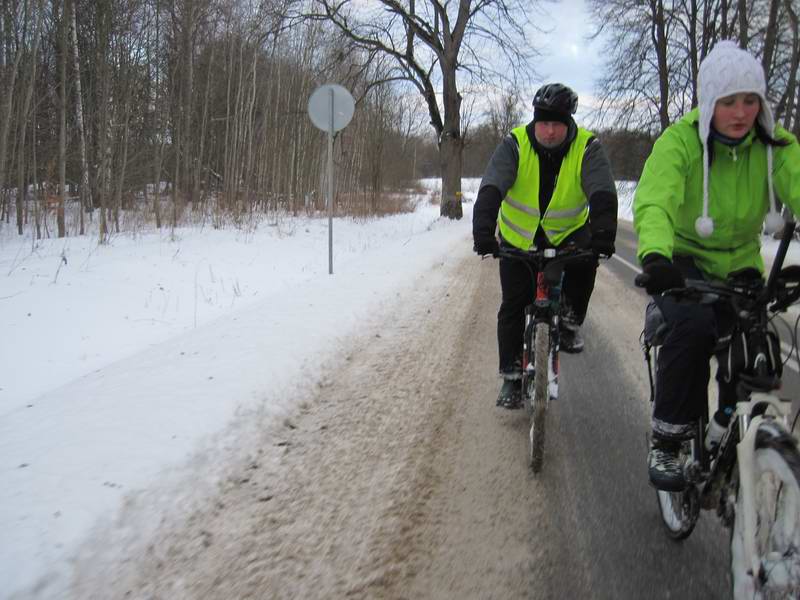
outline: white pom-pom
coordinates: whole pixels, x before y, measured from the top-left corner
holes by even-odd
[[[698,217],[695,223],[695,228],[698,235],[703,238],[709,238],[712,234],[714,230],[713,220],[709,217],[702,216]]]
[[[769,212],[766,217],[765,222],[764,228],[765,232],[770,235],[775,233],[782,229],[784,223],[782,217],[776,212]]]

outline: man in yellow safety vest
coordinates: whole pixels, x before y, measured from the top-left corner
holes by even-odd
[[[561,83],[546,84],[536,92],[533,103],[534,113],[532,121],[513,130],[496,149],[485,171],[473,211],[473,239],[475,252],[481,255],[496,255],[501,244],[521,249],[556,247],[568,244],[592,249],[596,255],[609,257],[614,253],[617,222],[617,193],[609,162],[599,140],[590,132],[576,125],[573,116],[577,109],[578,98],[574,91]],[[530,303],[533,284],[528,267],[517,261],[500,258],[499,267],[502,296],[497,328],[500,373],[504,381],[496,405],[508,408],[518,408],[520,404],[521,366],[525,306]],[[562,350],[574,353],[582,351],[584,344],[580,329],[585,318],[598,264],[596,260],[568,265],[565,271],[562,293],[566,310],[562,316],[560,337]]]

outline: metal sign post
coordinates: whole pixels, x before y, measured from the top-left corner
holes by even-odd
[[[326,84],[317,88],[309,98],[308,107],[308,114],[313,124],[318,128],[328,133],[328,159],[327,163],[328,189],[327,198],[329,234],[329,274],[333,274],[333,260],[332,256],[333,242],[332,231],[334,192],[334,176],[333,149],[334,133],[344,128],[350,121],[354,113],[355,104],[351,94],[342,86],[335,84]]]

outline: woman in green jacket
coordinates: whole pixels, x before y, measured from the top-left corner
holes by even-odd
[[[647,292],[653,296],[670,328],[659,354],[657,369],[658,383],[652,421],[653,434],[648,466],[650,480],[656,488],[679,492],[686,484],[677,453],[680,441],[693,435],[693,426],[707,400],[707,388],[710,375],[709,360],[719,334],[727,329],[725,315],[710,306],[679,304],[672,298],[659,295],[666,289],[683,286],[685,278],[725,279],[729,273],[747,268],[764,269],[759,247],[762,228],[769,233],[779,230],[782,222],[776,207],[778,199],[797,213],[800,209],[800,148],[796,138],[776,125],[765,95],[766,87],[762,66],[755,58],[729,41],[719,42],[701,64],[698,76],[699,106],[663,132],[655,144],[642,173],[634,201],[634,224],[639,237],[638,257],[642,264]],[[735,397],[735,382],[719,381],[721,407],[710,423],[707,444],[714,442],[729,420]]]

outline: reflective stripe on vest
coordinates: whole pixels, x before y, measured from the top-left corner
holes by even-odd
[[[502,237],[516,248],[527,249],[531,247],[541,218],[542,228],[549,241],[557,247],[566,237],[585,224],[588,219],[588,201],[581,186],[581,169],[584,152],[592,133],[579,127],[576,137],[562,161],[551,200],[542,218],[539,208],[539,159],[530,142],[525,125],[512,130],[519,144],[519,162],[515,181],[502,202],[498,222]]]

